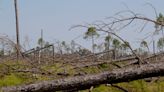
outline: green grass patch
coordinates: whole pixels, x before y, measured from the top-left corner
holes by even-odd
[[[50,71],[52,73],[56,74],[57,73],[61,73],[65,72],[69,74],[69,75],[73,75],[77,72],[74,70],[73,70],[71,65],[65,64],[64,65],[59,63],[58,63],[51,65],[47,66],[43,66],[42,69],[45,70]]]
[[[92,67],[86,67],[81,69],[82,71],[88,73],[86,74],[91,74],[101,72],[100,68],[99,70],[98,67],[94,66]]]
[[[22,84],[24,81],[25,80],[19,77],[14,74],[9,74],[11,75],[7,75],[0,79],[0,84],[1,88],[3,86],[10,86]]]
[[[100,70],[107,71],[111,70],[115,67],[110,64],[101,64],[99,65],[98,66],[98,67]]]

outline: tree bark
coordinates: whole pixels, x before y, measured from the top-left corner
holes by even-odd
[[[164,62],[157,62],[159,63],[146,64],[139,66],[133,66],[126,68],[117,69],[112,71],[109,71],[97,74],[81,76],[76,76],[74,77],[61,79],[49,81],[45,81],[37,83],[27,85],[23,85],[15,87],[8,87],[2,88],[2,92],[51,92],[61,90],[72,90],[70,89],[76,90],[87,89],[91,87],[92,86],[96,86],[102,84],[106,84],[106,83],[110,84],[123,82],[127,82],[140,79],[147,78],[151,77],[164,76]]]

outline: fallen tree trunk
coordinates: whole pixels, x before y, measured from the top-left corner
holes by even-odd
[[[131,67],[118,69],[111,71],[101,73],[92,75],[80,76],[73,77],[69,78],[62,79],[49,81],[45,81],[33,84],[25,85],[14,87],[8,87],[2,88],[2,92],[51,92],[61,90],[66,90],[71,89],[78,90],[90,88],[92,86],[101,85],[99,84],[113,83],[111,84],[115,83],[126,82],[135,80],[140,79],[159,76],[164,76],[164,62],[159,62],[161,63],[148,64],[142,65],[139,67],[140,66],[135,66]]]
[[[132,56],[132,57],[117,59],[112,61],[106,60],[108,61],[101,61],[97,62],[87,63],[85,62],[84,64],[78,65],[76,62],[75,65],[72,66],[76,66],[72,68],[74,69],[86,67],[93,66],[97,66],[103,64],[110,64],[120,62],[129,62],[129,63],[121,67],[129,66],[134,64],[138,62],[138,61],[135,56]],[[147,61],[145,62],[150,61],[150,59],[156,58],[163,55],[164,53],[157,53],[152,55],[151,55],[145,58],[143,58],[143,61]]]

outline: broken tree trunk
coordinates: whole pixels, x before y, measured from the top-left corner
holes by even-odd
[[[51,92],[61,90],[72,90],[70,89],[78,90],[90,88],[92,86],[101,85],[99,84],[113,83],[111,84],[115,83],[126,82],[135,80],[140,79],[151,77],[162,76],[164,76],[164,62],[159,62],[161,63],[148,64],[142,65],[139,67],[140,66],[135,66],[131,67],[118,69],[111,71],[101,73],[92,75],[80,76],[73,77],[69,78],[62,79],[49,81],[45,81],[33,84],[25,85],[14,87],[8,87],[2,88],[2,92]]]

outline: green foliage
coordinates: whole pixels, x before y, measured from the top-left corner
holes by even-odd
[[[136,85],[133,87],[136,87],[138,92],[149,92],[149,90],[147,88],[147,83],[143,80],[137,80],[139,81],[134,81],[134,84],[132,85]]]
[[[155,27],[157,30],[155,31],[159,31],[163,29],[163,26],[161,26],[164,25],[164,17],[162,13],[159,13],[159,15],[156,19],[156,22],[160,23],[155,25]],[[161,24],[160,26],[159,24],[160,24]]]
[[[123,92],[117,89],[118,88],[108,87],[104,85],[101,85],[99,86],[92,90],[94,91],[91,92]]]
[[[110,35],[109,35],[105,37],[105,41],[108,42],[110,42],[112,40],[112,36]]]
[[[105,44],[104,42],[105,49],[109,50],[110,44],[112,40],[112,36],[110,35],[109,35],[105,37]]]
[[[9,86],[22,84],[22,83],[24,80],[23,79],[19,77],[14,74],[11,74],[6,76],[2,78],[1,77],[0,84],[1,88],[3,86]]]
[[[67,42],[63,41],[60,43],[64,46],[67,44],[65,43]]]
[[[4,50],[2,50],[4,49],[0,50],[0,56],[4,56]]]
[[[95,27],[89,27],[87,31],[88,32],[85,32],[84,40],[85,39],[92,37],[99,37],[99,34],[97,32]]]
[[[147,43],[144,39],[140,44],[141,47],[147,47]]]
[[[117,85],[127,90],[129,91],[127,92],[164,92],[163,86],[164,88],[164,82],[156,82],[158,83],[154,82],[153,83],[149,82],[146,82],[143,80],[138,80],[134,81],[126,83],[119,83],[114,85]],[[123,92],[123,91],[117,88],[111,86],[101,85],[99,86],[97,86],[93,88],[92,92]],[[84,91],[79,91],[82,92],[88,92],[88,90],[82,90]]]
[[[99,67],[99,69],[104,70],[112,70],[113,67],[111,65],[107,64],[101,64],[97,67]]]
[[[125,41],[127,42],[121,44],[121,46],[125,51],[128,47],[129,48],[130,45],[129,42]]]
[[[95,37],[99,37],[99,34],[97,32],[95,27],[89,27],[87,31],[86,33],[85,31],[85,33],[84,39],[92,39],[92,50],[94,54],[95,45],[94,47],[94,39]]]
[[[102,68],[108,68],[110,66],[107,64],[100,64],[99,67]]]
[[[148,52],[149,51],[149,47],[146,41],[144,39],[140,44],[141,47],[146,48],[147,48]]]
[[[114,38],[113,40],[113,44],[114,48],[119,48],[121,43],[118,39]]]
[[[67,51],[67,53],[71,50],[70,46],[64,41],[62,41],[61,44],[65,51]]]
[[[40,46],[44,46],[42,45],[46,42],[41,38],[38,39],[38,45]]]
[[[0,87],[9,86],[13,86],[17,85],[26,84],[32,83],[45,80],[52,80],[57,79],[62,77],[60,76],[58,76],[52,75],[56,77],[51,77],[53,76],[39,74],[14,72],[10,70],[7,70],[6,66],[2,64],[0,64],[0,74],[4,75],[0,77]],[[65,71],[66,69],[66,73],[69,73],[71,77],[72,76],[75,76],[73,75],[79,72],[84,72],[88,74],[97,73],[107,70],[108,71],[112,69],[113,69],[112,65],[108,64],[102,64],[98,66],[92,66],[86,67],[79,69],[82,71],[80,71],[77,69],[72,69],[73,67],[69,65],[60,63],[54,63],[56,64],[49,65],[45,65],[41,66],[41,70],[49,71],[54,74]],[[163,90],[164,84],[163,78],[164,77],[160,78],[158,82],[146,82],[143,80],[138,80],[130,82],[120,83],[114,85],[117,85],[124,88],[130,92],[164,92],[164,88]],[[92,92],[123,92],[119,89],[111,86],[101,85],[93,88]],[[21,62],[10,62],[12,61],[4,63],[15,68],[19,69],[23,69],[23,65],[25,65],[25,63]],[[82,91],[78,91],[81,92],[88,92],[88,90],[84,90]],[[9,73],[4,73],[4,71],[5,70]],[[28,66],[26,66],[26,68],[31,68]]]
[[[91,74],[100,72],[102,71],[97,68],[99,67],[94,66],[92,67],[87,67],[82,69],[83,71],[89,74]]]
[[[160,51],[163,50],[164,46],[164,38],[163,37],[159,39],[157,43],[157,46]]]
[[[62,64],[58,63],[56,63],[56,64],[44,66],[41,68],[44,70],[48,70],[54,73],[57,72],[63,71],[62,70],[61,68]]]
[[[62,66],[64,65],[60,63],[56,63],[56,64],[45,66],[42,67],[42,69],[48,71],[52,71],[50,72],[56,74],[57,73],[61,73],[65,72],[70,74],[71,75],[75,74],[75,70],[71,69],[72,67],[70,65],[66,65]]]

